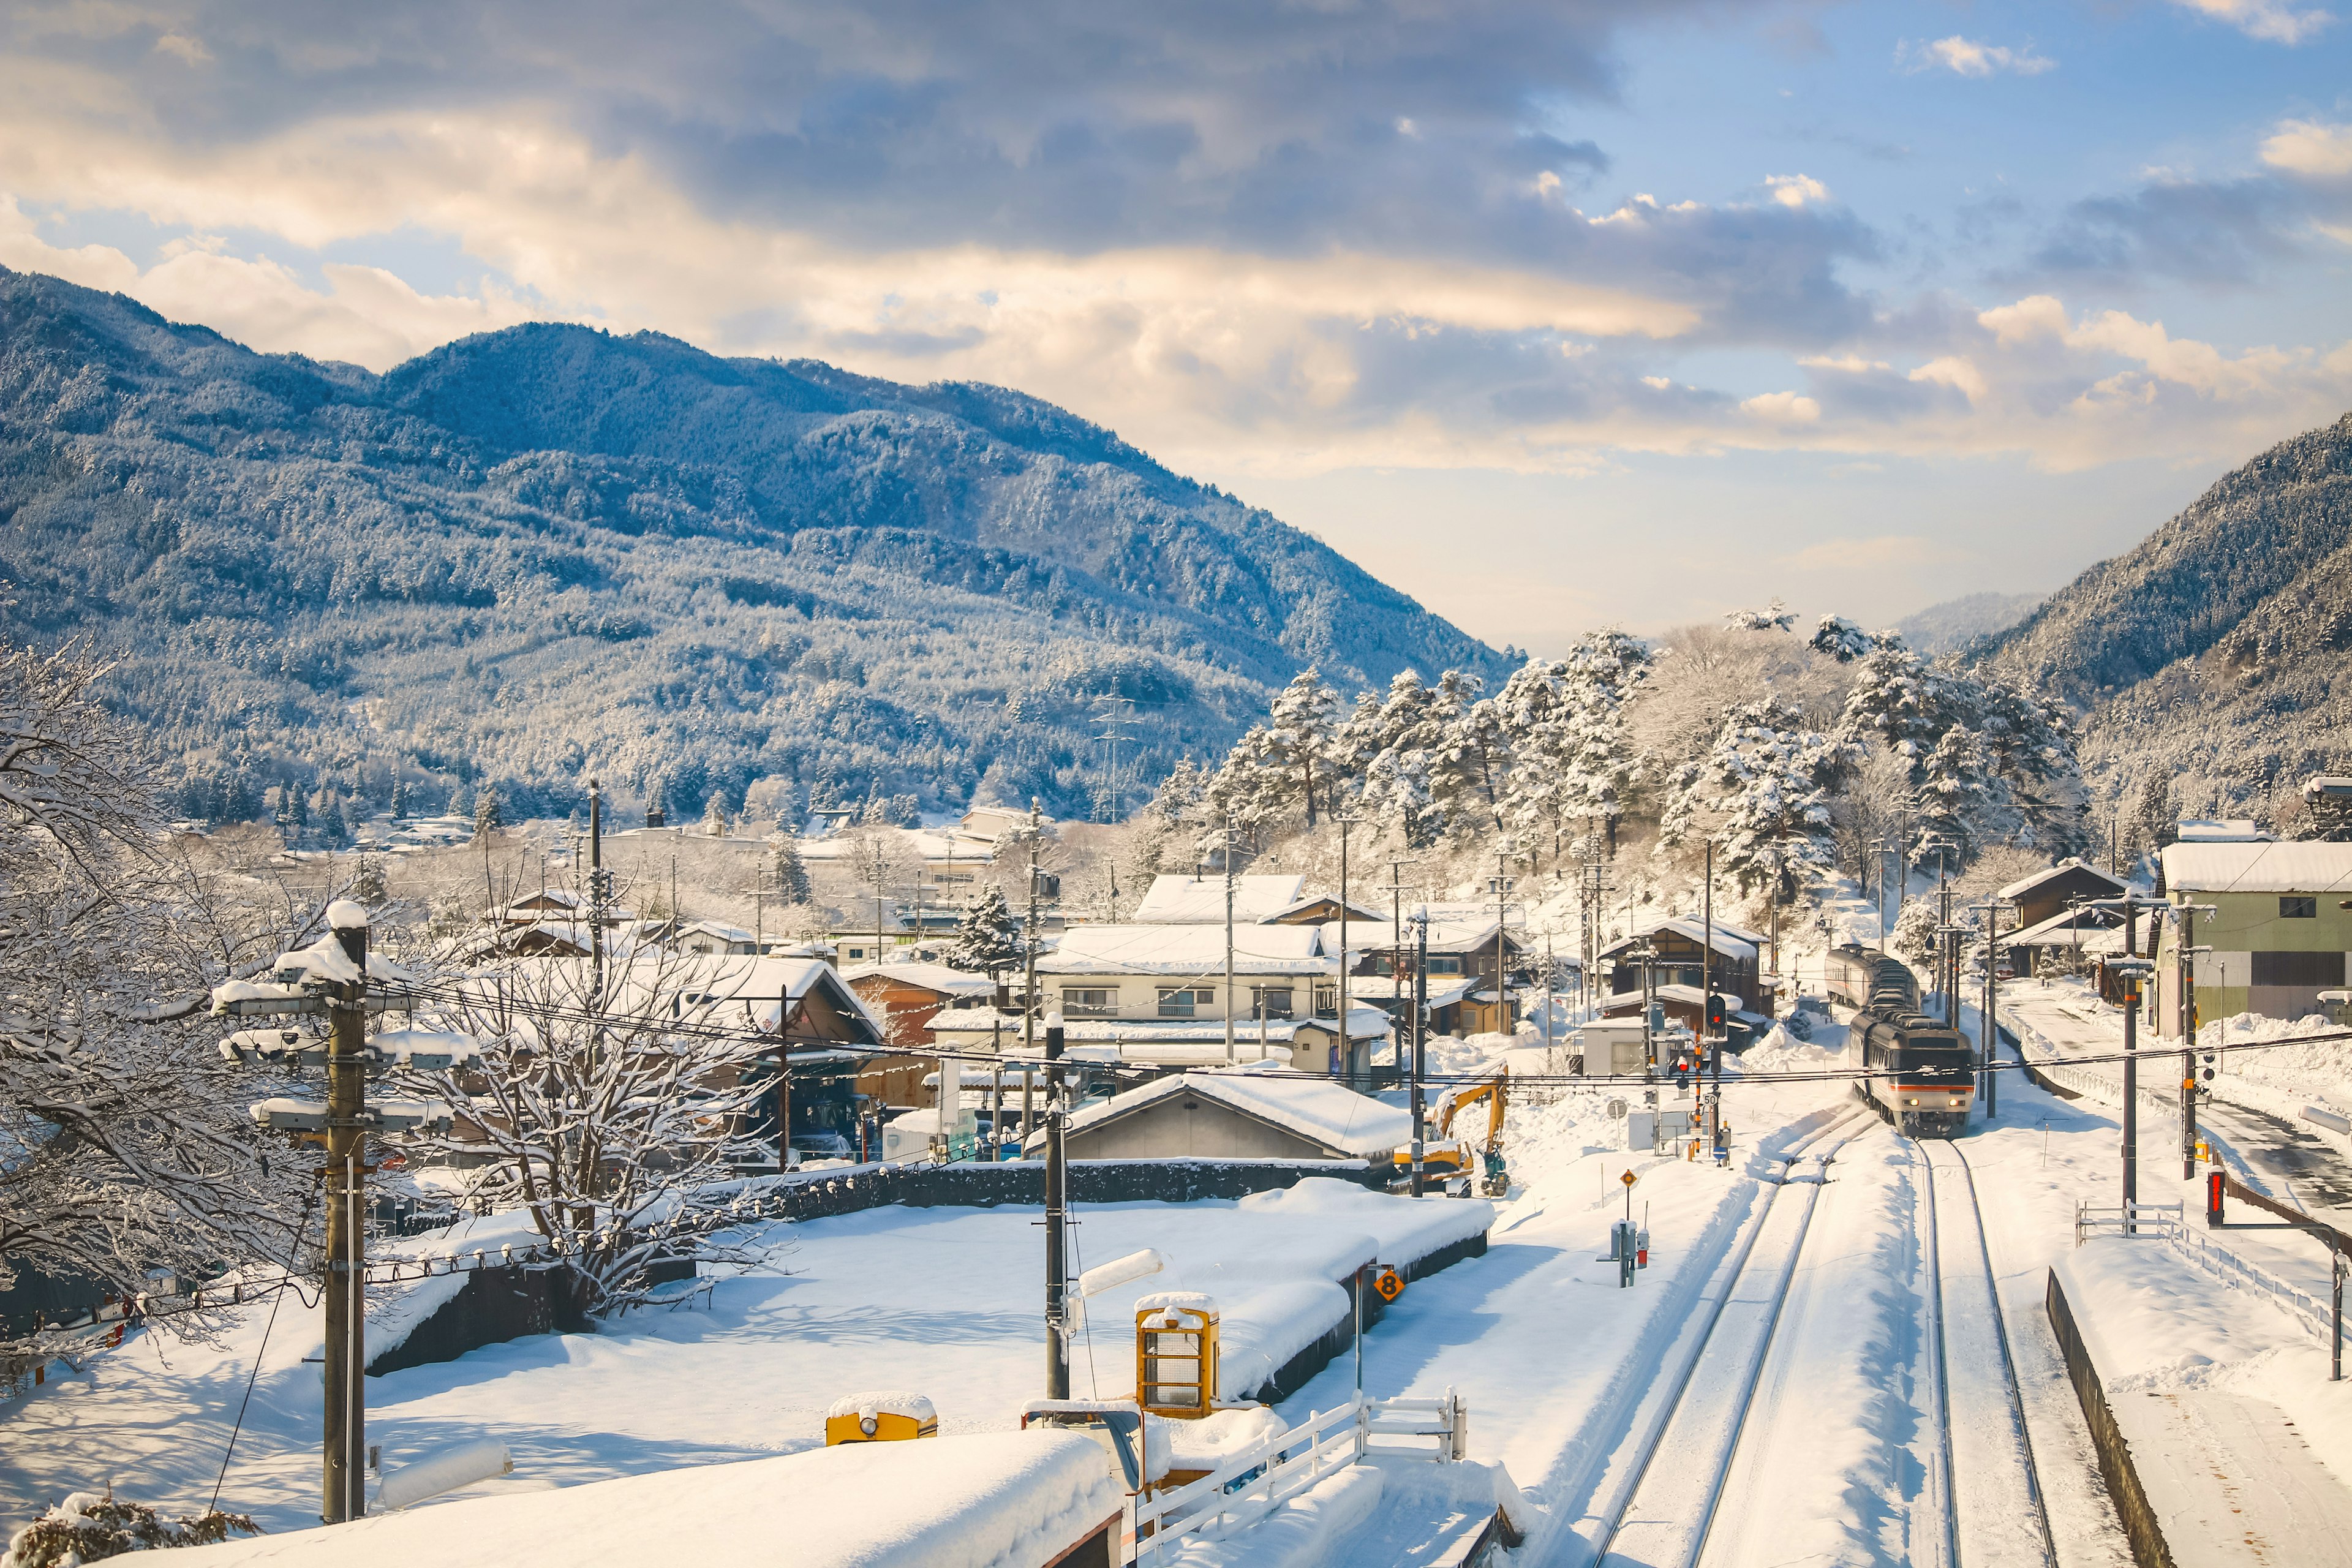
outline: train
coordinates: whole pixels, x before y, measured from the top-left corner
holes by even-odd
[[[1855,1009],[1849,1034],[1861,1042],[1861,1061],[1868,1075],[1856,1080],[1855,1093],[1906,1134],[1949,1136],[1964,1129],[1973,1106],[1978,1060],[1965,1038],[1948,1024],[1921,1013],[1917,976],[1897,958],[1855,946],[1840,946],[1828,954],[1828,994]]]

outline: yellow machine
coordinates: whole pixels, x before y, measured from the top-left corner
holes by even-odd
[[[1210,1415],[1217,1399],[1219,1315],[1211,1298],[1188,1291],[1145,1296],[1136,1305],[1138,1402],[1146,1412],[1166,1417],[1195,1419]]]
[[[1439,1138],[1453,1140],[1455,1121],[1462,1111],[1484,1100],[1487,1107],[1486,1135],[1475,1152],[1480,1176],[1479,1190],[1491,1196],[1502,1196],[1508,1191],[1508,1178],[1501,1151],[1508,1090],[1508,1074],[1505,1073],[1473,1086],[1457,1086],[1441,1098],[1438,1111]],[[1470,1141],[1462,1138],[1444,1147],[1425,1152],[1424,1167],[1442,1170],[1445,1175],[1456,1177],[1471,1175],[1474,1152]]]
[[[827,1412],[824,1429],[826,1446],[866,1442],[909,1440],[937,1436],[937,1415],[931,1403],[922,1395],[892,1391],[880,1391],[848,1396],[835,1402]]]

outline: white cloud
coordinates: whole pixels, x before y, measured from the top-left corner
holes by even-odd
[[[1821,422],[1822,405],[1813,398],[1786,390],[1752,396],[1741,402],[1738,407],[1759,419],[1774,424],[1795,425],[1812,425]]]
[[[1941,68],[1964,77],[1987,78],[1997,74],[2038,75],[2056,68],[2058,61],[2036,54],[2031,46],[2017,48],[1978,42],[1958,35],[1928,42],[1898,44],[1896,51],[1897,64],[1912,73]]]
[[[1826,203],[1830,198],[1830,192],[1822,183],[1808,175],[1798,174],[1768,176],[1765,182],[1775,202],[1792,208],[1801,208],[1810,204]]]
[[[1866,537],[1822,540],[1795,552],[1776,557],[1776,563],[1809,570],[1841,572],[1902,566],[1947,563],[1967,558],[1948,542],[1916,535],[1882,535]],[[1873,465],[1847,465],[1859,471],[1877,471]]]
[[[2315,8],[2297,10],[2284,0],[2174,0],[2174,4],[2230,25],[2254,38],[2294,46],[2313,37],[2336,19],[2330,12]]]
[[[2281,121],[2275,132],[2262,144],[2261,154],[2266,164],[2306,178],[2328,180],[2352,177],[2352,124],[2336,124],[2316,121],[2288,120]]]

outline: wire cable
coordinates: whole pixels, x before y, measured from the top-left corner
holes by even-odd
[[[207,1509],[207,1513],[217,1512],[217,1503],[248,1408],[277,1315],[283,1300],[284,1290],[273,1291],[271,1309],[241,1403]],[[303,1211],[295,1238],[295,1247],[299,1250],[302,1237],[306,1233],[312,1205],[311,1195],[306,1194]]]

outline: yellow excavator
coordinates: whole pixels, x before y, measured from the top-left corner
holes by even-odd
[[[1502,1150],[1508,1077],[1504,1072],[1487,1080],[1452,1087],[1439,1099],[1436,1110],[1436,1138],[1424,1147],[1423,1168],[1427,1178],[1449,1184],[1476,1175],[1476,1190],[1489,1196],[1504,1196],[1510,1185]],[[1483,1100],[1488,1107],[1485,1140],[1475,1147],[1468,1138],[1455,1138],[1454,1129],[1458,1115]],[[1410,1151],[1401,1148],[1393,1156],[1401,1176],[1409,1173]]]

